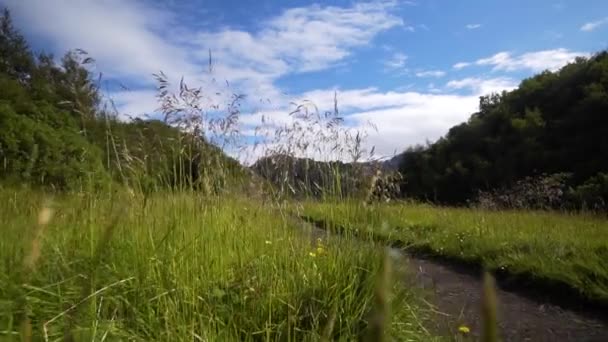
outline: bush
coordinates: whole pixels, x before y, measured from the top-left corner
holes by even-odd
[[[576,205],[585,209],[598,210],[604,210],[608,209],[608,173],[599,172],[596,176],[592,177],[580,185],[570,190],[568,196]]]
[[[480,207],[488,209],[548,209],[564,207],[567,190],[567,181],[571,178],[571,174],[565,173],[560,173],[548,175],[544,174],[536,177],[527,177],[522,180],[516,182],[512,187],[508,187],[492,191],[479,191],[476,202]]]
[[[82,187],[92,181],[99,184],[107,178],[101,162],[101,151],[96,147],[88,143],[86,139],[76,132],[65,129],[61,130],[54,129],[45,122],[33,119],[27,116],[17,114],[11,106],[6,104],[0,104],[0,125],[3,130],[0,140],[0,159],[2,160],[1,177],[15,182],[24,182],[36,185],[45,185],[60,189],[66,189]]]

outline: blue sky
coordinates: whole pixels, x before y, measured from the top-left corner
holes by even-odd
[[[312,4],[304,1],[167,0],[0,0],[0,4],[12,10],[16,22],[36,50],[45,50],[60,55],[68,49],[83,48],[97,60],[96,68],[108,80],[122,83],[130,89],[111,88],[110,93],[123,113],[137,116],[156,110],[153,73],[163,70],[173,81],[183,76],[189,84],[214,89],[226,83],[211,80],[228,80],[232,90],[247,94],[248,98],[242,118],[244,133],[257,124],[262,116],[281,122],[287,121],[290,101],[312,100],[320,109],[331,109],[334,90],[338,93],[341,110],[353,127],[362,127],[371,120],[379,130],[370,134],[366,145],[375,147],[379,154],[388,155],[414,144],[435,140],[476,110],[479,95],[514,88],[522,79],[546,69],[554,70],[579,56],[587,56],[608,47],[608,1],[524,0],[502,1],[395,0],[377,1],[329,1]],[[207,64],[210,49],[214,60],[213,75],[209,75]]]

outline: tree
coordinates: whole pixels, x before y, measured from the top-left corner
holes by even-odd
[[[468,121],[450,129],[446,136],[424,148],[406,150],[400,169],[406,180],[402,185],[402,193],[416,198],[452,204],[462,204],[475,199],[479,191],[488,191],[507,188],[526,178],[547,174],[572,173],[569,186],[577,187],[599,173],[608,171],[608,158],[604,158],[608,145],[608,87],[608,52],[603,51],[590,58],[579,58],[556,72],[545,71],[533,77],[523,80],[517,89],[499,94],[491,94],[480,98],[479,111],[471,115]]]

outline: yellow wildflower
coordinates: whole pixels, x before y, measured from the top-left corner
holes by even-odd
[[[312,257],[316,257],[316,254],[313,252],[311,252],[308,254]]]
[[[272,241],[267,240],[266,239],[265,244],[269,245],[272,244]]]
[[[468,334],[470,332],[470,328],[464,325],[461,325],[458,329],[459,332],[463,334]]]

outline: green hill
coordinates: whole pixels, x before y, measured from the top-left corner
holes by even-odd
[[[525,80],[514,91],[480,97],[479,112],[473,114],[468,121],[450,129],[446,136],[428,146],[411,148],[404,152],[400,169],[406,180],[402,186],[403,193],[415,198],[450,204],[462,204],[475,199],[479,191],[492,191],[497,189],[526,188],[526,177],[537,177],[541,182],[553,179],[563,182],[560,205],[593,206],[603,206],[608,199],[608,133],[608,52],[603,51],[590,58],[580,58],[556,72],[547,71]]]
[[[80,50],[67,52],[58,66],[53,55],[33,54],[23,36],[13,27],[9,13],[5,11],[0,20],[0,128],[0,179],[6,183],[25,184],[62,190],[107,186],[113,182],[148,191],[163,188],[186,188],[216,192],[244,181],[248,174],[237,161],[229,157],[200,135],[184,131],[158,120],[135,120],[128,122],[118,120],[115,115],[104,106],[97,81],[87,68],[93,60]]]

